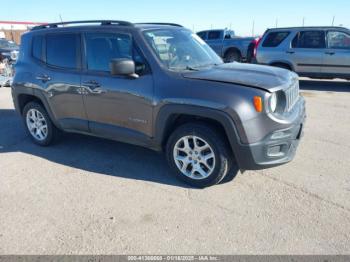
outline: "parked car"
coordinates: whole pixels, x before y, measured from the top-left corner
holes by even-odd
[[[60,130],[97,136],[138,145],[165,152],[170,166],[178,178],[196,187],[204,187],[219,183],[231,170],[244,170],[268,168],[289,162],[293,158],[302,133],[305,111],[304,99],[299,94],[299,82],[296,74],[287,70],[264,66],[237,63],[225,64],[205,42],[189,30],[174,24],[136,24],[120,21],[91,21],[85,22],[78,21],[38,26],[23,35],[20,54],[12,87],[12,95],[16,109],[22,117],[28,134],[36,144],[47,146],[53,142]],[[80,26],[70,26],[76,23]]]
[[[8,39],[1,38],[0,41],[0,60],[7,59],[10,61],[14,61],[17,59],[18,55],[19,47],[15,42],[7,40]]]
[[[302,76],[321,78],[343,78],[350,79],[350,30],[342,27],[298,27],[294,28],[282,28],[270,29],[266,31],[258,46],[256,57],[257,63],[275,66],[285,68],[294,71]]]
[[[240,62],[250,60],[249,51],[249,47],[252,42],[255,38],[253,37],[240,37],[236,36],[232,30],[222,29],[224,30],[211,30],[201,31],[196,34],[201,37],[219,56],[223,58],[224,62],[228,63],[236,61]]]

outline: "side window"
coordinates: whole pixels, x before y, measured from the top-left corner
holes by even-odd
[[[299,32],[293,40],[292,43],[292,47],[295,48],[313,48],[317,49],[324,48],[326,47],[325,38],[325,32],[323,31],[301,31],[303,32]]]
[[[350,35],[345,33],[346,32],[334,31],[329,31],[327,35],[327,44],[328,48],[337,49],[350,49]]]
[[[133,59],[132,41],[131,37],[126,34],[110,33],[88,33],[85,35],[86,47],[87,69],[95,71],[103,71],[110,72],[109,64],[112,59],[119,58],[126,58]]]
[[[78,65],[78,55],[77,48],[80,42],[78,34],[47,34],[46,37],[46,60],[47,64],[58,67],[65,68],[75,69]]]
[[[208,40],[213,40],[220,39],[221,35],[221,31],[209,31],[208,34]]]
[[[201,32],[197,33],[198,36],[204,40],[206,40],[206,32]]]
[[[43,59],[43,44],[44,36],[42,35],[37,35],[39,36],[34,36],[32,40],[32,56],[38,60],[42,61]]]
[[[289,32],[272,32],[270,33],[269,33],[262,44],[263,47],[276,47],[280,45],[288,36],[291,33]]]

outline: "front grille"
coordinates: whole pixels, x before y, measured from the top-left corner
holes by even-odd
[[[286,100],[286,111],[289,112],[293,107],[296,103],[299,97],[299,81],[297,80],[293,82],[293,83],[289,88],[284,91],[285,92]]]

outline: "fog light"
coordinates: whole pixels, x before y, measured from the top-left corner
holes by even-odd
[[[283,150],[283,145],[277,145],[275,146],[270,146],[267,151],[267,155],[271,157],[279,157],[284,155]]]

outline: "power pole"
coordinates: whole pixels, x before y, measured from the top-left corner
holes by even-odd
[[[252,36],[256,35],[255,34],[255,20],[253,20],[252,29]]]
[[[334,26],[335,18],[335,16],[333,16],[332,22],[332,26]]]
[[[63,20],[61,14],[59,14],[60,21],[63,22]]]
[[[303,28],[305,25],[305,17],[303,17],[302,24]]]
[[[276,28],[278,28],[278,18],[276,18],[275,25]]]

